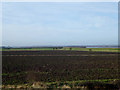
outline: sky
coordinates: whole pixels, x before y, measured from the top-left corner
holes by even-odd
[[[65,2],[14,2],[3,2],[2,5],[2,45],[9,46],[51,46],[72,45],[117,45],[118,43],[118,3],[116,2]]]

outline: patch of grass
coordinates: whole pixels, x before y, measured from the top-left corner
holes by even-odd
[[[34,51],[39,50],[53,50],[53,48],[12,48],[10,49],[2,49],[2,51],[31,51],[34,50],[32,51],[36,50]]]
[[[116,48],[72,48],[72,50],[81,51],[98,51],[111,52],[120,52],[120,49]],[[70,50],[70,48],[65,48],[67,47],[63,48],[63,50]]]
[[[80,51],[95,51],[108,52],[120,52],[120,49],[118,48],[81,48],[75,47],[77,48],[73,47],[75,48],[63,47],[65,48],[56,48],[58,49],[54,48],[14,48],[6,49],[8,48],[4,49],[0,49],[0,51],[33,51],[46,50],[67,50]]]
[[[47,85],[51,85],[49,84],[53,85],[59,83],[59,86],[61,86],[65,84],[66,85],[74,83],[78,83],[81,84],[79,83],[83,84],[81,83],[92,82],[90,83],[95,82],[99,82],[104,83],[113,81],[118,80],[120,80],[120,79],[100,79],[96,80],[82,80],[74,81],[70,81],[58,82],[59,81],[55,82],[46,82]]]

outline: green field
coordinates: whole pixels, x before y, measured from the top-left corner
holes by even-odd
[[[9,49],[5,48],[7,49],[3,48],[5,49],[0,49],[0,51],[27,51],[25,50],[31,51],[35,51],[39,50],[37,51],[42,50],[68,50],[81,51],[96,51],[109,52],[120,52],[120,49],[118,48],[80,48],[76,47],[78,48],[72,47],[74,48],[67,47],[65,47],[60,49],[58,48],[53,48],[55,49],[51,48],[11,48]]]

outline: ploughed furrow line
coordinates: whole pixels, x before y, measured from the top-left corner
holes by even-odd
[[[117,56],[117,54],[85,54],[79,55],[75,55],[71,54],[73,55],[69,54],[71,55],[1,55],[4,56]]]

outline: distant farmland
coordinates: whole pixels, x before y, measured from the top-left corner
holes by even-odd
[[[27,51],[25,50],[29,51],[33,51],[46,50],[68,50],[81,51],[91,51],[89,50],[94,51],[107,52],[120,52],[120,49],[118,48],[86,48],[72,47],[44,47],[40,48],[4,48],[0,50],[3,51],[25,51],[23,50]]]

